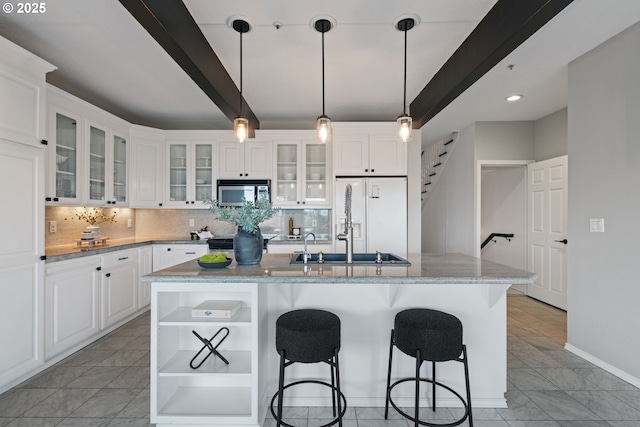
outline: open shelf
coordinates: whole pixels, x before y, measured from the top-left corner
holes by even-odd
[[[229,362],[228,365],[214,355],[209,356],[205,362],[197,369],[190,368],[190,362],[197,352],[192,350],[180,350],[159,369],[158,376],[165,376],[204,375],[231,375],[245,377],[246,385],[250,386],[251,362],[251,351],[219,351]],[[208,351],[206,349],[203,354]]]
[[[191,313],[192,307],[178,307],[178,308],[164,316],[159,321],[159,326],[174,326],[212,324],[220,325],[229,324],[237,325],[240,324],[251,324],[251,309],[247,307],[241,308],[231,319],[222,319],[202,317],[192,317]]]
[[[193,416],[200,417],[204,416],[227,417],[247,417],[251,416],[251,387],[204,387],[180,386],[174,392],[163,407],[159,411],[158,416]]]

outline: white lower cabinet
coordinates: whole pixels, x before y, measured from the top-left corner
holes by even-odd
[[[138,269],[139,277],[149,274],[153,271],[153,253],[152,246],[146,246],[138,249]],[[146,282],[140,280],[138,284],[138,308],[140,309],[149,305],[151,300],[150,283]]]
[[[100,297],[99,293],[100,285],[100,256],[91,256],[82,258],[47,264],[46,269],[45,302],[45,359],[48,359],[69,349],[98,333],[100,329]]]
[[[258,426],[264,418],[265,410],[264,405],[259,405],[266,397],[262,378],[267,370],[260,368],[260,340],[266,333],[259,333],[258,325],[266,322],[266,314],[260,310],[265,304],[259,304],[259,288],[257,284],[237,283],[152,283],[151,332],[151,422],[159,426],[225,425]],[[240,300],[243,306],[231,319],[192,318],[191,309],[206,300]],[[217,349],[230,363],[225,363],[215,355],[210,355],[196,370],[189,365],[204,345],[193,333],[210,340],[221,328],[228,328],[229,334]],[[192,363],[196,367],[210,351],[205,348]],[[215,347],[224,332],[211,341]]]
[[[198,258],[208,252],[208,245],[204,243],[200,244],[190,244],[168,245],[153,245],[153,271],[158,271],[185,262]]]
[[[102,260],[102,290],[103,308],[101,325],[103,329],[108,327],[126,318],[134,313],[138,310],[138,285],[139,281],[138,266],[138,249],[130,249],[106,254],[101,256]]]

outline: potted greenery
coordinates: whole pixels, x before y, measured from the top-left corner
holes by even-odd
[[[259,224],[273,216],[279,209],[273,207],[271,203],[266,199],[261,199],[254,203],[243,198],[243,206],[235,207],[220,207],[217,201],[209,201],[210,206],[209,210],[217,215],[218,220],[231,223],[238,227],[237,232],[234,238],[234,251],[236,262],[240,265],[246,265],[259,264],[262,258],[263,246],[263,239]]]

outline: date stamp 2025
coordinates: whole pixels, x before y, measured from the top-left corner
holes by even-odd
[[[21,14],[41,14],[46,13],[47,8],[46,6],[46,2],[19,2],[17,3],[5,2],[2,7],[3,12],[8,14],[12,13]]]

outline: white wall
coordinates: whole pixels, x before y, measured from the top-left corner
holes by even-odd
[[[514,233],[514,238],[509,241],[504,238],[496,238],[495,242],[490,242],[481,252],[482,259],[504,264],[515,268],[526,269],[527,264],[526,253],[526,166],[518,167],[483,167],[481,175],[481,242],[493,232],[500,233]]]
[[[569,158],[568,308],[568,344],[575,349],[600,360],[612,370],[634,377],[636,386],[640,385],[640,277],[637,269],[640,258],[640,233],[637,220],[640,209],[640,88],[640,57],[637,50],[640,45],[640,25],[639,23],[569,64],[568,150]],[[605,218],[605,233],[589,233],[589,218]]]
[[[407,150],[407,222],[408,226],[407,245],[407,249],[408,253],[421,253],[421,237],[422,233],[421,224],[421,146],[422,131],[413,131],[413,141],[408,143]]]
[[[568,110],[565,108],[560,110],[539,119],[534,122],[534,160],[539,161],[551,159],[568,154],[567,147],[567,118]]]
[[[427,202],[422,206],[422,252],[456,252],[470,255],[474,255],[474,237],[476,232],[474,212],[475,182],[475,125],[471,125],[461,131],[458,139],[449,153],[449,158],[444,169]]]
[[[476,137],[476,160],[530,160],[534,158],[534,121],[514,121],[512,122],[477,122],[475,135]]]

